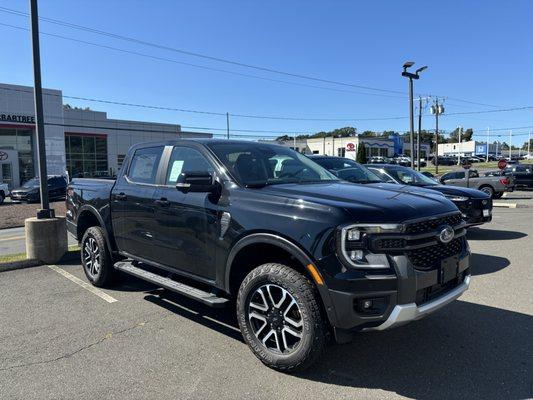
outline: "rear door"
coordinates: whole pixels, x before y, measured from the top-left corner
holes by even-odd
[[[161,159],[165,146],[154,146],[135,150],[124,174],[119,176],[111,194],[112,222],[118,249],[130,256],[151,261],[155,259],[154,239],[157,227],[155,219],[155,210],[154,197],[159,179]]]
[[[176,182],[179,175],[184,172],[208,172],[215,177],[215,168],[208,154],[204,152],[202,148],[194,145],[180,145],[168,149],[169,159],[163,178],[163,184],[157,189],[155,197],[155,213],[156,235],[154,239],[154,246],[157,250],[154,261],[169,267],[210,280],[215,279],[216,275],[215,264],[215,244],[217,240],[218,226],[217,222],[218,206],[212,201],[209,193],[182,192],[176,189]]]

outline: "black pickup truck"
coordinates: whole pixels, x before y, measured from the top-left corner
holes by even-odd
[[[263,363],[278,370],[291,371],[307,367],[320,356],[331,333],[340,342],[347,342],[357,331],[384,330],[421,318],[455,300],[468,288],[470,281],[470,252],[465,236],[465,224],[456,206],[440,194],[409,192],[397,185],[385,185],[381,188],[342,182],[334,175],[303,155],[281,146],[251,142],[207,140],[180,140],[132,146],[116,180],[75,179],[67,188],[67,229],[80,241],[82,262],[88,281],[97,286],[110,285],[119,270],[214,307],[236,304],[237,319],[245,341]]]

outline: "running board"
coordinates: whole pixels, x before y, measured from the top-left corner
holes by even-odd
[[[117,262],[114,267],[119,270],[164,288],[196,300],[206,305],[217,308],[224,307],[229,301],[228,299],[216,296],[217,295],[202,290],[176,281],[143,269],[135,266],[131,262],[125,261]]]

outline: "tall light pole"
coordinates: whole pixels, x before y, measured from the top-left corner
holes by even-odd
[[[37,0],[30,0],[31,32],[33,56],[34,88],[34,95],[37,143],[39,166],[40,188],[40,197],[41,209],[37,211],[37,219],[54,218],[54,210],[50,208],[48,194],[47,175],[46,154],[44,132],[44,123],[42,95],[39,37],[38,18],[38,13]]]
[[[440,104],[438,98],[436,98],[435,103],[430,109],[431,113],[435,115],[435,156],[434,160],[436,170],[436,174],[438,174],[438,155],[439,135],[439,126],[438,128],[439,116],[440,114],[444,113],[444,106]]]
[[[413,97],[413,80],[419,79],[419,75],[423,70],[427,69],[427,65],[416,70],[415,73],[408,72],[407,69],[413,66],[414,62],[410,61],[404,62],[402,76],[409,78],[409,104],[410,126],[410,148],[411,164],[411,168],[414,169],[414,120]]]
[[[416,150],[417,158],[417,170],[420,171],[420,160],[421,142],[420,144],[421,136],[422,116],[422,99],[419,95],[419,108],[418,123],[417,144],[417,152]]]
[[[226,115],[227,119],[226,117],[227,127],[227,139],[230,139],[230,125],[229,118],[229,114],[227,111]]]
[[[487,127],[487,136],[486,153],[486,162],[489,162],[489,149],[490,133],[490,129],[491,128]]]
[[[457,165],[461,165],[461,151],[462,147],[461,143],[462,139],[462,126],[459,126],[458,129],[458,145],[459,149],[458,154],[458,161]]]
[[[527,145],[528,152],[528,156],[532,154],[530,152],[531,136],[531,131],[528,136],[528,147]]]

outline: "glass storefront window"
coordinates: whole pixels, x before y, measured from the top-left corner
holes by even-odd
[[[35,170],[33,148],[33,129],[4,129],[0,127],[0,149],[14,150],[18,151],[19,163],[19,179],[21,184],[34,177],[35,175]]]
[[[65,133],[65,138],[67,169],[71,178],[81,177],[93,177],[104,176],[108,174],[107,149],[107,137],[98,135],[81,134],[69,133]]]

